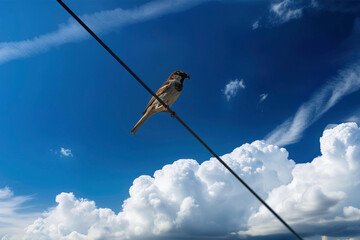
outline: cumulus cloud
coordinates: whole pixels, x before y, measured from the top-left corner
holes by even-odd
[[[230,99],[236,96],[240,88],[241,89],[245,89],[246,86],[245,85],[243,79],[239,80],[240,79],[236,79],[227,83],[223,91],[224,94],[228,102]]]
[[[181,11],[194,6],[202,2],[204,0],[156,0],[143,5],[134,9],[126,10],[119,8],[111,10],[97,12],[93,14],[79,16],[95,33],[106,33],[110,31],[115,30],[122,26],[148,20],[177,11]],[[49,50],[49,49],[68,43],[81,41],[90,37],[90,35],[76,22],[70,18],[67,23],[59,25],[58,29],[52,32],[38,36],[33,38],[20,41],[8,42],[0,42],[0,64],[16,59],[29,57]]]
[[[73,155],[71,149],[67,149],[62,147],[61,146],[60,151],[61,156],[69,157],[73,157]]]
[[[124,201],[121,212],[116,214],[110,209],[97,208],[94,202],[84,199],[78,199],[71,193],[61,193],[56,198],[57,206],[47,212],[26,229],[26,239],[136,239],[148,239],[152,237],[156,238],[173,239],[177,237],[186,237],[207,239],[218,236],[233,236],[239,229],[244,229],[246,221],[253,210],[259,208],[259,203],[235,180],[231,174],[213,158],[200,164],[194,160],[188,159],[183,159],[170,164],[155,172],[154,177],[142,176],[136,179],[130,189],[130,198]],[[291,180],[291,171],[296,163],[288,159],[287,150],[258,141],[251,144],[246,144],[223,156],[224,160],[239,174],[254,187],[259,194],[265,197],[274,188],[287,183]]]
[[[121,212],[117,214],[106,208],[97,208],[94,202],[86,199],[77,198],[71,193],[61,193],[56,198],[57,205],[46,212],[32,224],[26,228],[25,240],[60,239],[66,240],[79,239],[180,239],[188,238],[199,239],[244,237],[250,239],[256,236],[287,233],[285,228],[238,183],[214,158],[213,158],[200,164],[194,160],[184,159],[176,161],[155,172],[154,176],[141,176],[134,181],[130,191],[130,197],[124,201]],[[296,164],[288,157],[288,153],[285,149],[259,141],[243,145],[232,152],[223,156],[224,161],[228,164],[264,198],[270,205],[300,233],[306,236],[327,236],[348,237],[360,235],[360,204],[358,200],[360,191],[360,128],[354,123],[347,123],[325,130],[320,140],[322,154],[311,162],[303,164]]]
[[[320,140],[321,155],[309,163],[297,164],[292,171],[292,181],[288,184],[273,189],[269,194],[267,202],[297,230],[304,234],[315,234],[313,233],[329,236],[360,236],[360,204],[358,200],[360,196],[360,129],[356,123],[341,124],[332,129],[325,130]],[[253,235],[284,233],[283,227],[276,222],[262,206],[258,211],[251,216],[248,221],[249,228],[242,233]]]
[[[330,81],[311,97],[310,100],[301,105],[294,116],[290,118],[277,127],[269,134],[264,138],[268,143],[283,146],[297,142],[301,138],[304,131],[344,97],[360,89],[360,63],[357,63],[344,70],[340,71],[338,75],[334,80]]]
[[[33,222],[36,218],[41,215],[37,213],[24,213],[23,210],[25,207],[25,203],[32,198],[28,196],[14,196],[14,193],[8,187],[4,187],[6,188],[0,189],[0,239],[5,240],[9,240],[11,235],[15,239],[19,239],[23,234],[22,230],[27,226]]]

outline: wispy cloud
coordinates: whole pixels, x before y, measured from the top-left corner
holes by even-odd
[[[148,20],[177,11],[181,11],[194,6],[202,2],[204,0],[158,0],[143,5],[135,9],[125,10],[119,8],[112,10],[102,11],[89,15],[84,15],[80,16],[83,21],[97,33],[105,33],[117,29],[122,26]],[[34,38],[21,41],[7,42],[0,42],[0,64],[16,59],[29,57],[50,50],[50,49],[67,43],[80,41],[89,38],[89,34],[77,23],[73,19],[69,19],[67,23],[59,25],[58,29],[52,32],[35,37]]]
[[[353,115],[347,119],[345,120],[348,122],[355,122],[360,123],[360,116],[358,113],[357,115]]]
[[[60,152],[61,156],[69,157],[73,157],[73,155],[71,149],[68,149],[61,147]]]
[[[312,0],[273,0],[273,2],[270,6],[270,10],[269,10],[272,22],[276,24],[281,24],[293,19],[297,19],[302,17],[305,9],[313,9],[329,11],[336,12],[360,12],[360,1],[334,1]]]
[[[227,84],[226,85],[223,91],[224,94],[228,102],[230,99],[236,96],[238,92],[239,89],[245,89],[246,86],[245,85],[243,79],[240,80],[236,79],[232,81],[231,81]]]
[[[50,149],[50,153],[51,152],[55,155],[59,156],[60,157],[73,157],[73,155],[72,150],[67,148],[61,147],[55,150],[53,149]]]
[[[293,0],[285,0],[271,4],[270,11],[273,15],[278,23],[283,23],[288,21],[292,19],[300,18],[302,15],[302,13],[304,6],[297,6],[297,4],[295,4]]]
[[[252,25],[252,29],[254,30],[258,29],[260,25],[259,22],[260,20],[259,19],[255,21]]]
[[[268,93],[262,93],[264,94],[260,94],[259,97],[259,103],[260,103],[266,100],[268,96]]]
[[[353,122],[360,123],[360,108],[358,108],[358,109],[352,112],[353,113],[349,115],[344,119],[342,120],[345,122]]]
[[[34,221],[41,213],[20,213],[24,208],[24,204],[32,198],[28,196],[14,196],[13,192],[7,187],[4,188],[0,190],[0,239],[9,239],[12,237],[11,239],[20,239],[20,236],[24,233],[19,232],[26,227],[30,223]]]
[[[360,123],[360,108],[355,109],[357,110],[352,111],[352,113],[348,115],[344,118],[341,120],[344,122],[353,122]]]
[[[329,82],[319,91],[312,96],[310,100],[300,106],[295,115],[287,120],[270,133],[265,139],[269,143],[281,146],[283,146],[297,142],[302,136],[303,132],[326,112],[345,96],[359,90],[360,88],[360,64],[357,63],[344,70],[340,71],[337,77],[333,80]]]

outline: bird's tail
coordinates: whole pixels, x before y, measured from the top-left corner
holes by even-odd
[[[134,127],[131,131],[132,135],[133,133],[134,135],[139,128],[152,114],[144,114],[142,117]]]

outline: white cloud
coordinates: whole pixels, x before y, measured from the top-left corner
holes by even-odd
[[[259,20],[256,20],[252,25],[252,29],[254,30],[258,29],[260,25],[259,24]]]
[[[337,103],[345,96],[350,94],[360,89],[360,64],[358,63],[346,69],[339,72],[338,76],[327,84],[319,91],[313,95],[309,101],[301,105],[294,116],[290,118],[276,128],[267,136],[265,138],[268,143],[283,146],[297,142],[301,138],[304,131],[315,122],[326,112]]]
[[[162,239],[183,239],[188,237],[201,239],[235,237],[237,233],[246,238],[254,236],[289,233],[244,188],[213,158],[200,164],[194,160],[179,160],[156,171],[153,177],[142,176],[136,179],[130,189],[130,197],[124,201],[122,211],[116,215],[111,209],[96,207],[94,202],[84,199],[78,199],[71,193],[61,193],[56,198],[57,206],[50,209],[26,229],[26,240],[59,239],[67,240],[78,239]],[[246,181],[285,219],[301,234],[309,236],[329,236],[347,237],[360,235],[360,204],[358,200],[360,196],[360,129],[355,123],[339,124],[333,129],[325,130],[320,142],[321,146],[321,155],[309,163],[297,164],[288,159],[288,152],[284,149],[258,141],[237,148],[231,153],[221,157]]]
[[[277,24],[281,24],[293,19],[297,19],[302,17],[304,9],[308,9],[312,8],[320,10],[335,12],[360,12],[360,3],[356,1],[344,1],[322,0],[275,0],[270,6],[270,14],[274,23]]]
[[[231,81],[227,84],[226,85],[224,90],[223,91],[224,94],[228,102],[231,98],[235,97],[238,92],[239,89],[245,89],[246,86],[245,85],[243,79],[240,80],[236,79],[232,81]]]
[[[19,239],[23,234],[22,230],[27,226],[33,222],[40,214],[36,213],[24,213],[23,211],[25,207],[25,203],[32,198],[28,196],[14,196],[13,192],[7,187],[0,189],[0,239],[4,240],[11,239],[10,236],[14,239]]]
[[[196,237],[206,239],[217,236],[228,236],[241,229],[253,210],[258,208],[260,204],[236,181],[230,173],[213,158],[200,164],[194,160],[185,159],[176,161],[155,172],[154,177],[142,176],[136,179],[130,189],[130,198],[124,201],[123,209],[120,213],[116,214],[110,209],[97,208],[94,202],[84,199],[78,199],[71,193],[61,193],[56,198],[57,206],[47,212],[26,229],[26,239],[65,239],[135,239],[139,238],[148,239],[152,237],[156,238],[171,239],[178,237]],[[251,144],[246,144],[223,156],[224,160],[247,181],[253,186],[260,195],[265,196],[275,187],[288,183],[291,179],[291,170],[295,165],[294,161],[289,160],[287,151],[274,146],[269,146],[259,140]]]
[[[360,108],[356,110],[351,114],[351,115],[344,119],[346,120],[343,121],[348,122],[353,122],[360,123]]]
[[[99,12],[89,15],[83,15],[79,17],[96,33],[105,33],[119,28],[125,25],[148,20],[164,15],[189,8],[198,4],[204,0],[156,0],[158,1],[153,1],[131,10],[124,10],[120,8]],[[90,35],[77,23],[72,19],[69,20],[66,24],[61,24],[57,30],[34,38],[21,41],[9,42],[0,42],[0,64],[16,59],[29,57],[49,50],[50,49],[67,43],[81,41],[90,37]]]
[[[9,240],[9,238],[10,240],[9,235],[5,235],[0,239],[3,240]]]
[[[266,93],[262,93],[264,94],[260,94],[259,97],[259,103],[260,103],[266,100],[268,96],[268,94]]]
[[[3,188],[5,189],[0,189],[0,199],[8,198],[12,197],[13,194],[11,190],[7,187]]]
[[[61,146],[60,151],[61,156],[69,157],[73,157],[73,155],[71,149],[67,149],[62,147]]]
[[[272,13],[278,23],[283,23],[288,21],[292,19],[296,19],[301,17],[302,16],[303,6],[296,4],[295,5],[296,1],[290,0],[282,0],[284,1],[273,3],[271,4],[270,9],[270,13]]]
[[[288,184],[273,189],[270,193],[267,202],[297,230],[304,234],[318,234],[329,236],[338,234],[338,237],[344,237],[354,235],[360,236],[360,204],[358,200],[360,196],[360,129],[355,122],[354,123],[341,124],[332,129],[325,130],[323,135],[320,140],[321,155],[309,163],[297,164],[292,171],[292,181]],[[287,232],[284,228],[268,214],[267,210],[260,206],[260,209],[250,217],[248,223],[249,229],[243,232],[248,234],[255,235],[282,233]]]
[[[349,122],[355,122],[360,123],[360,116],[358,115],[353,115],[346,120]]]

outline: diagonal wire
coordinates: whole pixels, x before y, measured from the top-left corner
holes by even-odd
[[[230,168],[211,148],[191,129],[188,125],[183,122],[175,112],[170,109],[168,105],[165,104],[163,100],[158,97],[133,71],[108,47],[80,18],[61,0],[57,0],[58,3],[78,22],[82,27],[86,29],[89,34],[96,39],[98,43],[104,47],[107,52],[111,54],[135,79],[153,96],[166,108],[167,108],[170,113],[174,115],[177,120],[212,154],[235,178],[239,181],[259,200],[278,220],[293,234],[300,240],[304,240],[278,215],[254,190]]]

